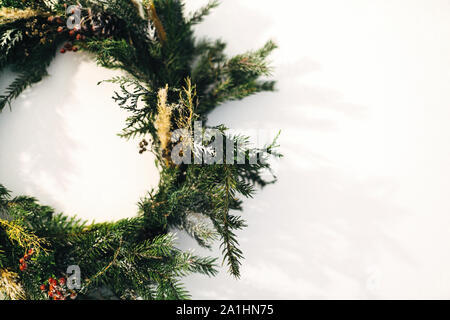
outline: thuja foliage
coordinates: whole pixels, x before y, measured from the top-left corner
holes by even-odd
[[[68,0],[0,0],[0,72],[10,69],[16,76],[0,97],[0,111],[6,107],[26,89],[47,75],[47,68],[56,54],[68,50],[88,52],[102,67],[124,70],[126,76],[104,80],[117,84],[118,89],[113,98],[129,115],[121,136],[125,138],[141,137],[140,152],[154,152],[160,172],[160,184],[140,201],[136,217],[115,222],[91,224],[61,214],[29,197],[12,197],[9,190],[0,185],[0,296],[11,299],[39,299],[92,298],[105,289],[114,297],[125,299],[185,299],[190,297],[180,281],[186,274],[197,273],[213,276],[217,273],[217,259],[196,256],[191,252],[184,252],[176,248],[174,230],[184,230],[203,247],[209,248],[214,241],[220,241],[224,262],[233,276],[239,277],[242,255],[235,232],[245,227],[246,223],[239,213],[242,208],[242,199],[254,195],[255,187],[274,182],[263,179],[262,172],[270,167],[265,161],[250,162],[251,154],[262,150],[253,149],[245,153],[245,164],[175,164],[169,156],[174,144],[170,136],[174,130],[183,129],[188,133],[180,140],[194,151],[192,156],[206,149],[191,138],[195,121],[207,119],[208,113],[225,101],[241,99],[258,92],[274,90],[274,82],[260,79],[271,74],[266,58],[276,46],[270,41],[260,49],[231,57],[224,55],[225,43],[219,40],[196,39],[192,28],[219,4],[213,0],[192,15],[185,13],[183,2],[178,0],[145,0],[141,3],[128,0],[81,0],[75,3]],[[81,288],[66,290],[65,284],[68,279],[67,269],[68,265],[78,265],[81,271]],[[224,136],[224,143],[232,141],[236,149],[248,146],[247,137],[229,135],[225,126],[215,127]],[[67,27],[66,21],[73,18],[74,11],[70,12],[71,5],[75,5],[80,18],[74,28]],[[275,142],[264,150],[277,157]]]

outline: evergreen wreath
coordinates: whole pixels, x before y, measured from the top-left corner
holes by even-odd
[[[258,92],[274,90],[274,82],[260,79],[272,72],[265,59],[277,47],[271,40],[261,49],[229,58],[224,54],[225,42],[195,39],[193,29],[219,2],[213,1],[186,18],[183,2],[179,0],[146,0],[142,3],[128,0],[59,0],[0,0],[0,73],[9,67],[17,76],[0,97],[0,112],[4,109],[27,88],[47,75],[47,68],[55,55],[81,50],[92,53],[100,66],[127,71],[127,76],[105,80],[119,85],[113,99],[130,114],[121,135],[125,138],[142,137],[139,152],[153,152],[161,175],[159,185],[140,201],[138,216],[116,222],[91,224],[56,213],[52,208],[40,204],[36,199],[26,196],[12,197],[9,190],[0,184],[0,295],[5,299],[79,299],[100,298],[141,299],[185,299],[190,297],[179,279],[193,272],[213,276],[217,273],[216,258],[195,256],[192,252],[183,252],[175,247],[175,236],[170,230],[183,229],[203,247],[209,248],[215,239],[220,239],[224,262],[233,276],[238,277],[243,254],[239,248],[235,231],[246,227],[246,222],[236,213],[242,209],[242,199],[253,195],[256,187],[275,182],[276,178],[266,181],[261,173],[270,167],[265,162],[249,163],[250,152],[259,152],[254,148],[245,153],[246,163],[242,165],[216,164],[212,165],[174,164],[169,151],[174,146],[169,134],[177,129],[188,129],[191,133],[195,119],[205,121],[209,112],[225,101],[241,99]],[[83,274],[77,289],[67,284],[70,278],[66,267],[72,265],[78,266]],[[229,135],[225,126],[217,126],[225,140],[248,145],[248,137]],[[276,140],[263,150],[278,158]],[[193,144],[188,135],[182,143]]]

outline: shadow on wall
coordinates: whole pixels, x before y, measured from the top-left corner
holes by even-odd
[[[85,55],[74,55],[73,59],[55,59],[48,70],[50,74],[62,68],[67,76],[63,80],[59,77],[48,76],[42,81],[29,88],[12,103],[11,111],[6,107],[0,117],[0,137],[10,137],[7,139],[3,138],[2,142],[0,158],[2,176],[8,175],[14,172],[14,179],[8,179],[7,188],[14,190],[25,188],[26,193],[35,195],[39,198],[51,199],[52,204],[58,207],[62,207],[51,194],[47,194],[40,184],[40,179],[45,179],[49,176],[57,177],[54,181],[55,187],[64,190],[69,182],[70,177],[77,174],[71,155],[72,152],[76,152],[78,146],[75,140],[68,134],[66,120],[61,111],[66,101],[76,101],[82,98],[73,96],[71,88],[75,85],[71,76],[76,73],[81,61],[86,60]],[[3,77],[3,81],[12,79],[13,74],[8,74]],[[25,134],[21,134],[17,128],[24,128]],[[6,88],[7,84],[2,83]],[[12,131],[15,135],[11,136]]]
[[[97,82],[118,76],[118,72],[98,67],[89,55],[68,53],[64,55],[58,55],[49,67],[50,76],[34,85],[12,103],[12,112],[6,109],[0,115],[0,181],[15,194],[24,194],[36,197],[44,204],[53,206],[56,210],[88,220],[106,221],[135,216],[137,212],[137,203],[152,187],[156,187],[159,179],[158,169],[153,165],[154,159],[150,153],[139,155],[136,140],[127,141],[117,136],[124,126],[127,112],[119,108],[112,98],[115,86],[106,82],[98,87]],[[11,75],[5,75],[2,79],[11,81]]]
[[[245,257],[242,268],[242,279],[232,282],[224,266],[218,278],[208,279],[198,276],[189,277],[187,284],[195,299],[297,299],[326,298],[376,298],[383,281],[383,268],[377,264],[381,255],[393,255],[409,264],[415,263],[394,239],[388,229],[407,213],[388,200],[395,187],[392,181],[381,179],[361,179],[349,174],[345,168],[341,168],[323,154],[321,144],[314,148],[306,143],[308,139],[324,136],[331,139],[339,133],[339,123],[342,119],[364,121],[366,112],[363,106],[345,102],[338,92],[325,88],[301,84],[301,77],[321,70],[319,64],[310,59],[302,58],[292,64],[278,66],[274,78],[279,79],[277,92],[260,94],[241,101],[228,103],[218,108],[210,117],[210,124],[223,123],[232,129],[251,128],[281,129],[280,150],[285,156],[279,163],[277,174],[278,182],[258,192],[255,198],[245,201],[243,216],[250,226],[238,235]],[[193,244],[184,233],[179,244],[186,249]],[[200,254],[220,256],[220,249],[216,246],[212,253],[199,248]],[[312,108],[321,112],[321,118],[310,117],[309,112]],[[356,155],[360,150],[354,149]]]

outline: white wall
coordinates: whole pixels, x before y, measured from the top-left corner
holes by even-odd
[[[310,1],[226,0],[198,30],[199,34],[222,38],[230,43],[229,53],[260,47],[269,37],[275,39],[281,48],[272,56],[276,70],[274,77],[279,80],[277,93],[262,94],[242,102],[230,103],[217,109],[210,118],[210,123],[223,123],[234,128],[251,127],[282,128],[281,144],[285,158],[280,164],[278,184],[267,188],[252,200],[246,202],[244,216],[248,219],[249,227],[240,237],[246,258],[243,264],[241,281],[232,281],[223,273],[218,281],[192,276],[189,287],[198,298],[450,298],[450,203],[448,194],[450,181],[450,130],[447,125],[450,118],[450,2],[443,0],[426,1],[422,0],[322,0]],[[197,7],[204,1],[189,1],[189,7]]]
[[[265,0],[226,0],[198,29],[198,34],[224,38],[229,43],[229,54],[257,48],[269,38],[275,39],[281,47],[273,56],[279,92],[262,94],[239,102],[228,103],[211,114],[210,124],[223,123],[236,129],[256,127],[282,129],[281,145],[286,158],[280,163],[278,184],[266,188],[253,199],[246,201],[244,215],[250,226],[240,237],[246,259],[243,264],[241,281],[234,281],[223,271],[218,278],[190,277],[186,284],[196,298],[450,298],[450,204],[448,197],[450,178],[450,132],[448,128],[450,93],[450,2],[443,0],[339,0],[287,0],[278,2]],[[125,211],[134,215],[136,197],[157,180],[150,159],[138,158],[136,144],[114,139],[114,134],[121,129],[124,115],[105,99],[111,95],[113,87],[95,87],[95,81],[110,78],[111,71],[99,71],[92,65],[67,56],[57,58],[51,69],[54,76],[37,85],[14,105],[14,112],[0,114],[0,181],[16,191],[31,193],[63,210],[89,214],[87,207],[97,206],[92,215],[100,217],[107,211],[111,217],[120,217]],[[195,245],[182,235],[179,243],[184,249]],[[76,82],[67,82],[62,74],[76,73]],[[189,0],[188,8],[194,9],[206,1]],[[101,121],[104,131],[95,129]],[[86,133],[80,132],[82,125],[89,129]]]
[[[12,105],[12,113],[7,108],[0,115],[0,182],[13,191],[15,195],[24,194],[36,197],[44,204],[53,206],[59,211],[85,219],[100,222],[135,216],[137,212],[137,203],[151,187],[157,186],[159,174],[154,165],[154,159],[150,153],[139,155],[138,141],[127,141],[117,136],[125,126],[126,112],[120,109],[112,99],[113,91],[118,88],[111,84],[96,85],[99,81],[109,79],[121,73],[100,68],[87,55],[76,53],[58,54],[49,69],[50,76],[21,95]],[[11,80],[11,76],[1,76],[1,91]]]

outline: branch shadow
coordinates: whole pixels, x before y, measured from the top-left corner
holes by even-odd
[[[57,71],[64,67],[65,74],[70,75],[75,74],[81,61],[86,58],[82,55],[76,55],[71,59],[60,59],[56,58],[50,66],[48,71],[50,75],[21,94],[17,99],[12,102],[11,111],[5,109],[0,116],[0,137],[8,137],[10,132],[15,132],[14,136],[3,141],[0,157],[1,169],[1,176],[6,178],[5,185],[14,190],[26,186],[26,193],[35,195],[39,198],[51,199],[51,204],[57,207],[61,205],[52,195],[47,193],[41,186],[42,179],[51,176],[58,178],[53,180],[56,188],[65,189],[72,175],[76,175],[75,167],[72,161],[71,153],[77,150],[78,145],[67,132],[66,120],[61,113],[61,107],[68,100],[76,99],[70,89],[74,84],[69,75],[62,80]],[[11,172],[14,172],[14,178],[11,180]],[[25,129],[20,131],[16,129],[20,127]]]
[[[296,80],[320,69],[320,65],[307,57],[280,67],[274,78],[280,79],[277,93],[263,93],[249,98],[242,102],[231,102],[221,106],[211,114],[209,125],[223,123],[234,130],[252,128],[281,129],[280,146],[285,157],[279,163],[277,172],[278,182],[259,191],[255,198],[245,201],[243,216],[250,226],[238,234],[244,254],[241,281],[231,282],[224,266],[217,279],[209,280],[196,275],[189,277],[187,283],[196,299],[256,299],[377,298],[383,271],[378,264],[381,254],[391,254],[407,264],[416,264],[415,260],[404,251],[389,231],[389,227],[408,213],[393,202],[390,197],[396,190],[395,182],[385,179],[361,179],[351,175],[321,154],[308,148],[304,143],[303,133],[321,133],[334,134],[342,118],[364,120],[366,116],[366,107],[346,102],[339,93],[330,89],[305,85]],[[321,110],[326,116],[318,119],[309,117],[308,112],[311,108]],[[185,248],[195,244],[183,233],[179,244]],[[221,256],[219,248],[214,247],[213,256]],[[202,254],[211,256],[211,252],[199,249]],[[214,280],[214,290],[210,287]]]
[[[92,55],[67,53],[55,58],[48,70],[50,75],[24,92],[12,105],[12,113],[7,110],[0,114],[0,137],[1,141],[0,168],[1,183],[13,191],[14,195],[22,194],[31,195],[48,205],[71,216],[75,215],[86,220],[111,221],[136,215],[138,208],[137,203],[150,189],[158,184],[159,176],[157,168],[153,165],[154,159],[150,152],[139,156],[135,139],[127,141],[116,135],[122,130],[127,115],[111,98],[116,87],[108,83],[97,86],[98,81],[110,79],[119,72],[94,66]]]

